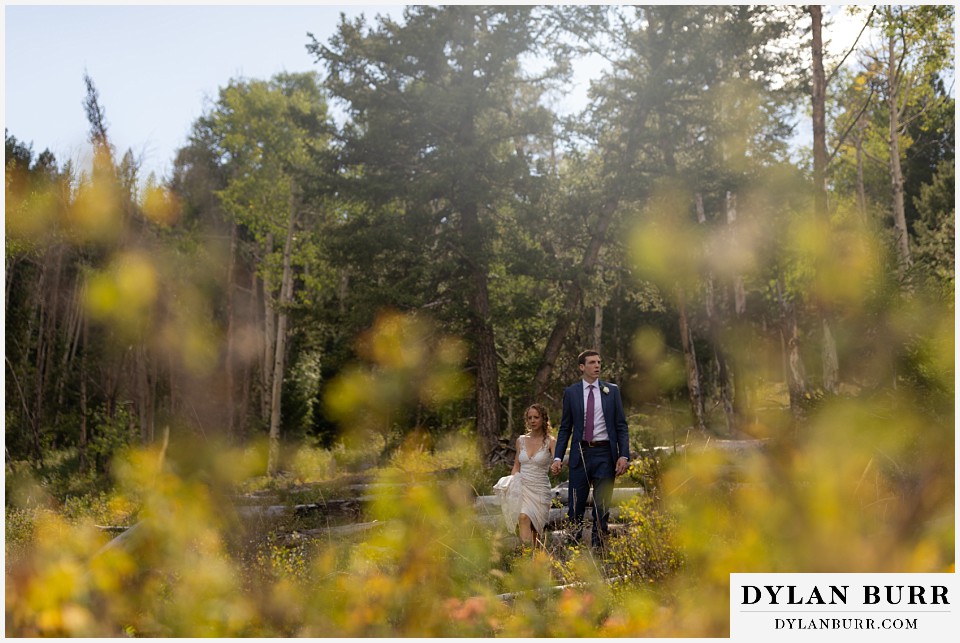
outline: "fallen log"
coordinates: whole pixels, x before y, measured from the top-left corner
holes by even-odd
[[[561,529],[554,529],[546,532],[548,547],[550,542],[573,540],[571,535],[565,530]],[[503,537],[503,542],[509,547],[514,547],[519,546],[521,542],[518,536],[510,534]],[[615,523],[610,523],[608,526],[610,533],[614,534],[623,531],[627,528],[627,524]],[[592,543],[592,537],[590,529],[590,522],[588,518],[584,528],[584,544],[589,545]]]
[[[643,450],[643,453],[657,455],[668,455],[672,453],[697,452],[703,452],[711,450],[715,450],[736,453],[744,453],[766,449],[769,439],[746,439],[740,440],[706,439],[706,440],[680,444],[673,446],[658,446]]]
[[[284,505],[273,505],[269,506],[257,505],[248,505],[246,506],[237,506],[236,509],[238,515],[242,518],[248,519],[255,518],[279,518],[288,515],[292,512],[292,508]]]
[[[478,520],[483,524],[489,526],[504,526],[503,517],[499,510],[497,512],[478,516]],[[562,508],[550,508],[545,525],[555,525],[560,523],[566,518],[566,509]]]
[[[545,523],[546,527],[554,527],[560,525],[563,521],[567,519],[567,508],[551,508],[548,513],[548,517]],[[485,525],[505,527],[503,516],[498,512],[478,516],[478,521]],[[609,511],[610,519],[615,519],[619,517],[619,509],[613,506]],[[591,517],[591,512],[587,511],[585,515],[585,519],[587,523],[585,530],[588,529]]]
[[[280,518],[292,515],[305,515],[320,511],[331,513],[360,513],[360,504],[374,500],[372,496],[358,498],[342,499],[332,499],[324,502],[292,505],[243,505],[235,507],[237,512],[242,518]]]
[[[645,494],[644,488],[630,487],[615,487],[613,491],[612,500],[612,504],[619,504],[624,502],[635,496]],[[475,500],[475,509],[489,512],[500,507],[500,498],[496,495],[490,496],[478,496]],[[565,505],[568,503],[568,491],[567,483],[562,483],[551,490],[553,498]],[[587,498],[587,505],[593,506],[593,493],[591,488]]]
[[[116,547],[124,546],[132,537],[134,537],[143,523],[142,520],[127,528],[125,528],[123,532],[108,542],[94,554],[94,558],[98,557],[104,553]]]
[[[318,539],[326,537],[339,537],[363,533],[382,527],[393,521],[373,521],[332,527],[296,531],[280,535],[279,540],[285,544],[293,544],[302,539]]]
[[[588,586],[595,585],[601,582],[609,584],[625,579],[627,576],[616,576],[618,577],[607,578],[602,581],[592,582],[587,582],[583,581],[562,585],[546,587],[501,594],[497,595],[496,598],[502,601],[509,603],[519,597],[533,593],[539,594],[560,592],[569,589]]]

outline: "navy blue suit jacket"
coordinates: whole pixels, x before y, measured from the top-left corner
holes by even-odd
[[[583,389],[583,381],[579,380],[564,390],[561,420],[558,431],[555,458],[563,459],[569,442],[573,438],[569,463],[571,469],[579,466],[581,459],[580,442],[583,438],[584,421],[585,415]],[[600,401],[607,429],[611,454],[614,462],[621,457],[629,458],[628,428],[619,389],[615,384],[598,379],[597,383],[600,394]],[[605,386],[609,392],[602,392]]]

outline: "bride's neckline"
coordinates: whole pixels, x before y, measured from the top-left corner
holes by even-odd
[[[533,437],[529,435],[524,435],[524,441],[523,445],[524,451],[531,460],[537,455],[537,453],[545,449],[548,445],[548,441],[543,440],[540,447],[538,448],[531,454],[527,447],[527,438]]]

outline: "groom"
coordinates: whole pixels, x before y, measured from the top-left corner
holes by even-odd
[[[555,455],[551,470],[554,475],[560,472],[562,461],[571,438],[568,515],[574,526],[574,538],[580,542],[589,488],[593,486],[593,515],[592,542],[594,547],[601,547],[607,538],[609,510],[615,476],[627,472],[629,459],[628,429],[619,389],[616,385],[599,379],[602,358],[596,350],[586,350],[577,357],[582,379],[564,390],[561,421],[558,431]]]

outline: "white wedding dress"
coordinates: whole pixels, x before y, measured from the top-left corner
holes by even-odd
[[[519,443],[520,447],[519,456],[520,472],[512,477],[505,489],[497,489],[503,515],[507,528],[512,531],[516,528],[521,513],[526,514],[530,519],[533,527],[538,533],[543,534],[543,529],[548,517],[552,496],[548,474],[554,456],[549,448],[549,442],[534,453],[533,457],[529,456],[527,450],[527,436],[520,436]]]

